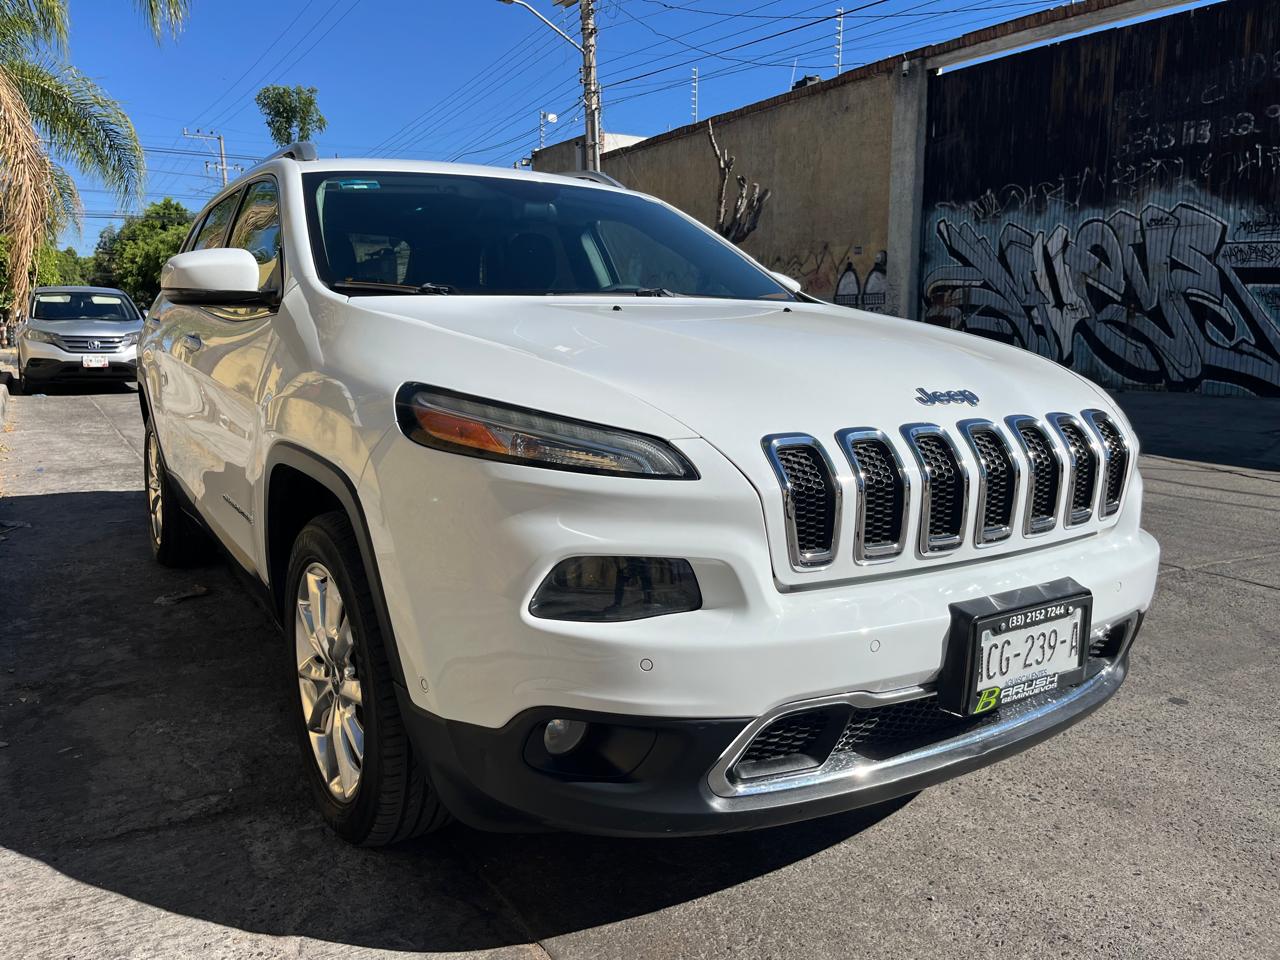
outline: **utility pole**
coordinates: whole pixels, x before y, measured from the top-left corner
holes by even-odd
[[[196,133],[191,133],[184,127],[182,136],[191,139],[214,141],[218,144],[219,159],[216,163],[212,161],[206,161],[205,166],[206,171],[214,169],[220,173],[222,186],[225,187],[228,183],[228,172],[233,169],[238,171],[244,169],[239,165],[228,165],[226,161],[225,142],[222,134],[210,132],[206,133],[197,129]]]
[[[837,8],[836,15],[836,57],[835,68],[836,76],[839,76],[842,71],[843,55],[843,22],[844,8]]]
[[[591,171],[600,172],[602,147],[600,90],[597,77],[597,30],[595,16],[595,0],[554,0],[559,6],[570,6],[577,2],[580,7],[583,62],[582,79],[583,83],[585,112],[586,168]]]
[[[499,0],[505,4],[523,6],[583,54],[582,80],[585,123],[585,161],[586,169],[597,172],[601,169],[600,157],[602,148],[600,89],[597,76],[595,0],[553,0],[555,5],[566,8],[576,5],[580,7],[582,41],[580,45],[526,0]]]
[[[692,116],[692,122],[698,123],[699,109],[698,99],[699,93],[699,68],[695,65],[692,69],[692,92],[691,96]]]

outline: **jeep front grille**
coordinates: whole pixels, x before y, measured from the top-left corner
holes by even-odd
[[[1102,442],[1104,460],[1103,497],[1101,512],[1103,517],[1111,516],[1119,509],[1127,474],[1130,457],[1128,444],[1110,417],[1101,410],[1087,410],[1085,416],[1095,429]]]
[[[1024,534],[1031,535],[1051,530],[1056,524],[1060,482],[1060,465],[1057,453],[1044,430],[1035,419],[1027,416],[1012,416],[1006,421],[1021,443],[1028,466],[1028,485],[1024,529]]]
[[[954,430],[920,422],[901,426],[899,438],[872,427],[841,429],[834,438],[852,472],[837,473],[825,446],[812,435],[797,433],[766,436],[761,443],[781,489],[787,549],[791,567],[801,572],[823,569],[838,561],[842,528],[853,538],[852,560],[858,564],[885,563],[901,556],[910,537],[920,557],[938,556],[960,548],[968,536],[978,548],[1011,542],[1016,531],[1026,538],[1055,529],[1061,516],[1064,529],[1114,516],[1119,509],[1134,457],[1133,449],[1113,418],[1101,410],[1085,410],[1081,414],[1051,413],[1043,421],[1025,414],[1008,416],[1001,424],[979,419],[958,421]],[[842,520],[842,490],[849,488],[854,514]],[[917,465],[918,493],[903,462]],[[969,510],[970,482],[974,484],[974,510]],[[957,432],[963,439],[963,457],[954,439]]]
[[[994,424],[986,420],[965,420],[959,425],[978,465],[978,524],[974,532],[974,543],[980,545],[1006,540],[1013,534],[1013,513],[1018,497],[1018,464],[1004,438]]]
[[[853,470],[857,495],[855,527],[855,560],[861,563],[887,559],[899,555],[903,548],[907,519],[909,487],[901,462],[888,438],[880,431],[870,428],[859,428],[839,432],[837,439]]]
[[[1093,446],[1077,421],[1067,414],[1050,414],[1049,421],[1055,427],[1069,454],[1067,490],[1067,502],[1066,525],[1073,526],[1084,523],[1092,516],[1094,500],[1097,489],[1097,457]]]
[[[914,424],[902,427],[902,434],[912,449],[922,474],[921,507],[922,512],[919,539],[920,552],[925,555],[953,550],[961,544],[967,503],[968,481],[967,475],[949,438],[936,424]]]
[[[764,438],[763,444],[782,488],[790,558],[795,567],[825,566],[834,558],[840,495],[833,468],[816,439],[806,435],[791,434]]]

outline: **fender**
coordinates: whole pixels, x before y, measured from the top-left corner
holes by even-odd
[[[262,526],[268,585],[283,627],[288,628],[288,622],[283,616],[283,584],[273,582],[276,567],[271,554],[271,537],[265,532],[270,530],[271,481],[276,467],[282,465],[294,469],[320,484],[337,499],[353,528],[370,585],[377,621],[385,643],[387,656],[396,683],[403,687],[405,683],[403,668],[393,631],[367,521],[354,484],[338,466],[310,451],[286,441],[279,441],[267,453],[264,475],[264,518]]]

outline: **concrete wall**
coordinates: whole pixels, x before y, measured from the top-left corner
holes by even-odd
[[[840,288],[841,302],[884,311],[894,306],[886,297],[885,253],[888,241],[890,161],[893,112],[892,76],[883,70],[855,76],[847,73],[840,83],[807,88],[713,119],[718,144],[737,158],[734,172],[773,190],[756,232],[745,240],[742,247],[767,266],[796,277],[816,296],[834,300]],[[702,123],[663,134],[603,156],[604,170],[631,188],[658,196],[709,225],[715,220],[720,171]],[[730,199],[736,196],[737,182],[731,183]]]
[[[556,173],[580,170],[585,169],[585,137],[579,137],[553,144],[533,152],[533,169],[544,172]],[[618,133],[604,132],[601,149],[606,152],[623,148],[644,141],[645,137]]]

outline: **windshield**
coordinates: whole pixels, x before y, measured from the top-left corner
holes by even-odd
[[[417,173],[354,172],[338,174],[306,174],[304,180],[313,250],[321,280],[349,294],[379,294],[378,284],[397,285],[386,291],[495,295],[635,294],[782,300],[795,299],[777,281],[734,249],[659,203],[621,191],[509,178]]]
[[[115,321],[134,321],[139,316],[132,303],[124,295],[86,292],[39,292],[33,296],[32,318],[44,320],[58,320],[85,319]]]

